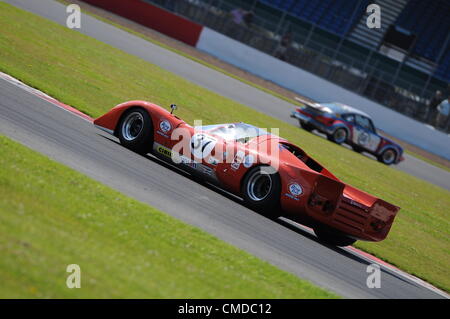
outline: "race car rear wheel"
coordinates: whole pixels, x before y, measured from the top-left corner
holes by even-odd
[[[266,166],[259,166],[253,168],[247,173],[242,182],[241,189],[244,200],[249,207],[258,212],[270,218],[277,218],[281,215],[279,201],[281,190],[281,181],[279,175],[272,167]]]
[[[332,134],[328,134],[327,137],[329,140],[337,144],[341,144],[345,142],[347,140],[347,136],[348,134],[346,129],[342,128],[337,128]]]
[[[333,246],[343,247],[351,245],[356,242],[356,240],[339,233],[328,227],[323,225],[319,225],[313,228],[313,229],[319,240],[325,244]]]
[[[151,151],[153,143],[153,127],[151,119],[148,113],[144,109],[138,108],[134,108],[125,112],[122,116],[117,129],[117,134],[122,145],[140,154],[145,154]]]
[[[378,155],[378,160],[384,164],[389,165],[393,164],[395,161],[397,157],[397,152],[393,149],[390,148],[386,150],[379,156]]]

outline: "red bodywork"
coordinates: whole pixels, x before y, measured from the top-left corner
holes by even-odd
[[[241,183],[245,175],[252,167],[266,163],[271,159],[279,163],[277,170],[281,180],[282,188],[280,194],[280,203],[283,215],[306,224],[323,223],[355,239],[370,241],[379,241],[385,239],[390,229],[399,207],[393,205],[385,201],[346,184],[337,178],[319,163],[312,159],[300,148],[283,139],[273,135],[265,135],[256,137],[245,143],[233,141],[226,141],[219,136],[212,136],[218,144],[222,144],[227,153],[237,154],[241,152],[245,154],[251,154],[258,160],[249,165],[241,165],[242,159],[238,160],[239,154],[229,161],[214,163],[209,158],[221,158],[226,154],[218,154],[213,150],[208,159],[201,160],[201,167],[204,176],[218,184],[223,188],[237,195],[241,195]],[[191,138],[195,133],[194,128],[179,118],[158,105],[143,101],[131,101],[119,105],[94,121],[96,126],[116,136],[116,129],[124,112],[131,108],[139,107],[147,110],[152,120],[154,140],[153,153],[166,160],[171,160],[172,149],[180,141],[171,137],[172,132],[177,128],[183,128]],[[279,149],[275,153],[273,148],[256,154],[252,145],[269,141],[275,142]],[[296,186],[300,186],[301,192],[295,190]]]

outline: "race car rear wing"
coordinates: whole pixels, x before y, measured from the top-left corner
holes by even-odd
[[[307,204],[314,214],[315,219],[327,224],[336,226],[358,239],[377,241],[383,240],[387,236],[396,215],[400,208],[385,201],[337,180],[332,179],[325,176],[318,176],[311,195]]]
[[[306,106],[315,107],[316,105],[316,103],[311,102],[305,99],[299,97],[295,97],[295,100]]]
[[[322,114],[329,113],[330,111],[325,107],[319,103],[314,103],[298,97],[294,98],[306,107],[305,108],[315,113]]]

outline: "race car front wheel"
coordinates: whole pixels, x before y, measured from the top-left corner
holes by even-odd
[[[347,130],[343,128],[337,128],[332,134],[328,134],[327,137],[329,140],[335,143],[340,144],[344,143],[347,139]]]
[[[122,145],[138,153],[143,154],[150,152],[153,144],[153,127],[151,119],[148,113],[143,109],[135,108],[127,111],[122,116],[117,129],[117,134]]]
[[[317,225],[317,226],[313,228],[314,232],[317,236],[320,241],[327,245],[343,247],[351,245],[356,242],[356,240],[341,234],[328,227],[324,225]]]
[[[250,208],[270,218],[276,219],[281,215],[279,201],[281,190],[281,181],[277,172],[271,166],[259,166],[251,169],[246,175],[243,180],[241,188],[244,200]]]
[[[395,150],[390,148],[386,150],[379,156],[378,155],[378,160],[383,163],[387,165],[390,165],[394,163],[397,157],[397,154]]]

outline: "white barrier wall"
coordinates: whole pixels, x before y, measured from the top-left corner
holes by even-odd
[[[404,141],[446,158],[450,160],[450,136],[430,128],[421,123],[341,87],[310,73],[282,61],[205,27],[203,29],[196,47],[220,59],[263,78],[271,81],[309,98],[322,102],[339,102],[353,106],[371,115],[377,127],[389,134]]]

